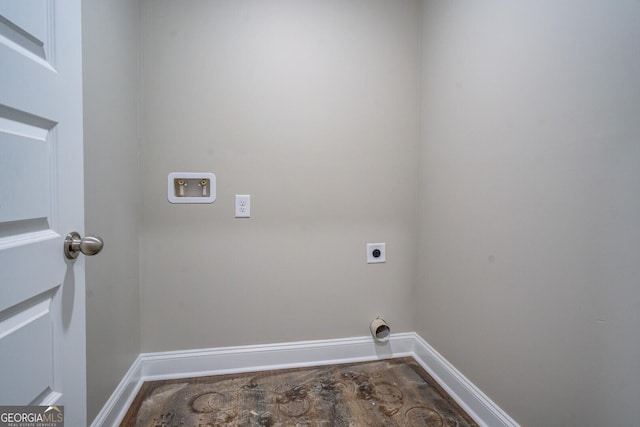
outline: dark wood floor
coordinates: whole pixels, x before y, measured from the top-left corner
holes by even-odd
[[[387,360],[317,367],[214,376],[144,383],[121,425],[141,427],[159,427],[268,426],[272,427],[297,426],[313,427],[416,426],[478,426],[411,357]]]

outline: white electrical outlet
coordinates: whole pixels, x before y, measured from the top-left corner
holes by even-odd
[[[368,243],[367,246],[367,263],[386,263],[386,243]]]
[[[250,218],[250,195],[235,195],[235,218]]]

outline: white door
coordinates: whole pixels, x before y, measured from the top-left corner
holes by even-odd
[[[80,0],[0,0],[0,385],[0,405],[64,405],[66,426],[86,426],[86,393],[84,256],[70,262],[63,254],[63,240],[69,231],[83,232],[82,94],[81,67],[81,17]]]

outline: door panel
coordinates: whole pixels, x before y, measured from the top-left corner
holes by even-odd
[[[38,297],[15,309],[13,315],[9,316],[0,323],[0,360],[23,359],[20,364],[14,364],[13,368],[3,381],[3,386],[0,390],[0,401],[4,404],[11,404],[18,405],[33,401],[35,397],[41,396],[53,390],[53,361],[52,322],[50,309],[53,295],[49,293],[42,297]]]
[[[0,9],[2,13],[0,17],[0,34],[3,44],[20,54],[40,63],[50,62],[53,52],[51,44],[55,20],[54,10],[55,6],[52,0],[0,0]]]
[[[41,228],[44,224],[48,225],[53,210],[51,204],[50,191],[51,193],[52,152],[54,137],[52,130],[56,126],[54,122],[0,105],[0,137],[2,141],[2,156],[0,160],[0,182],[13,183],[13,185],[3,185],[0,189],[0,200],[4,201],[0,209],[0,223],[7,223],[18,222],[12,227],[21,227],[24,232],[34,228]]]

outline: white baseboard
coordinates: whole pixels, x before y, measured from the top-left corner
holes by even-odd
[[[413,354],[414,334],[396,334],[388,345],[375,344],[371,337],[363,337],[275,344],[229,347],[213,349],[141,354],[143,368],[142,375],[147,379],[172,379],[193,376],[221,374],[333,364],[404,356]]]
[[[155,353],[144,353],[139,356],[94,421],[90,427],[118,426],[144,381],[278,369],[346,363],[410,356],[414,358],[481,426],[519,427],[517,423],[512,419],[416,333],[393,333],[386,344],[376,344],[371,337],[362,337],[289,343],[245,346]]]
[[[415,344],[413,357],[458,403],[479,425],[490,427],[519,427],[518,423],[514,420],[499,407],[422,338],[418,334],[414,334]]]
[[[139,355],[127,372],[104,406],[90,425],[90,427],[99,427],[118,426],[132,403],[143,383],[146,379],[142,377],[142,364],[141,355]]]

